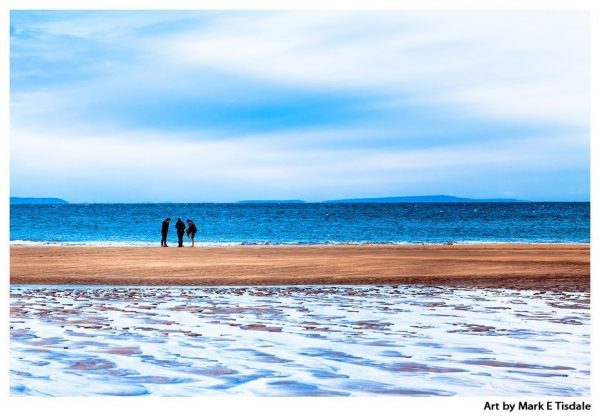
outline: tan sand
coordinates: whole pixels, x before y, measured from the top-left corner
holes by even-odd
[[[317,284],[398,284],[457,285],[545,290],[590,291],[590,258],[589,245],[516,245],[507,245],[394,246],[388,245],[348,246],[257,246],[176,248],[91,247],[11,246],[11,284],[147,285],[294,285]]]

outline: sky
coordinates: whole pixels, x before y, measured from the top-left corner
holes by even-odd
[[[344,198],[444,194],[476,198],[514,198],[532,200],[589,200],[590,170],[589,139],[589,18],[586,12],[568,11],[148,11],[11,11],[10,41],[11,91],[11,195],[25,197],[60,197],[72,202],[229,202],[248,199],[300,199],[311,201]]]

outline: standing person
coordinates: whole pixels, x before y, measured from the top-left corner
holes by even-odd
[[[188,238],[192,239],[191,240],[191,247],[194,247],[195,239],[195,235],[197,231],[197,227],[193,221],[189,219],[186,221],[188,226],[187,231]]]
[[[170,222],[170,218],[166,218],[162,223],[161,233],[162,235],[161,243],[161,247],[168,247],[167,242],[167,236],[169,228]]]
[[[177,232],[178,240],[178,247],[183,247],[183,236],[185,232],[185,225],[181,219],[182,218],[178,218],[178,219],[175,226]]]

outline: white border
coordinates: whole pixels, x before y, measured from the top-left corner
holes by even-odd
[[[384,10],[530,10],[588,10],[594,7],[595,0],[170,0],[42,0],[6,0],[9,9],[66,9],[89,10],[100,9],[123,10],[140,9],[144,10],[205,9],[236,10]]]
[[[600,47],[597,39],[600,35],[600,2],[593,0],[372,0],[366,1],[350,0],[170,0],[6,0],[0,3],[0,89],[2,96],[0,104],[0,201],[0,217],[0,274],[6,278],[0,292],[4,314],[1,342],[2,351],[0,383],[0,397],[4,396],[3,413],[10,415],[106,415],[167,415],[175,413],[195,415],[206,414],[213,415],[236,414],[243,416],[256,414],[261,416],[278,415],[314,414],[345,415],[457,414],[464,415],[495,414],[502,412],[483,412],[483,406],[487,400],[494,402],[510,401],[514,403],[520,398],[476,397],[434,398],[395,398],[384,397],[362,398],[260,398],[225,396],[218,398],[54,398],[22,398],[9,396],[8,295],[9,267],[9,154],[9,10],[14,9],[70,9],[85,10],[100,9],[123,10],[138,9],[153,10],[194,9],[249,10],[304,9],[340,10],[344,9],[445,10],[590,10],[592,36],[591,43],[592,65],[591,159],[592,243],[592,353],[592,387],[592,395],[599,392],[598,339],[598,315],[596,305],[599,289],[593,281],[596,273],[595,260],[599,258],[595,242],[599,233],[597,217],[599,211],[594,203],[597,195],[593,185],[597,183],[598,146],[599,94],[599,83],[595,74],[600,73],[599,57]],[[600,401],[584,398],[597,412]],[[589,412],[573,412],[573,414],[592,414]],[[558,412],[565,415],[572,412]],[[528,397],[529,402],[536,399]]]

